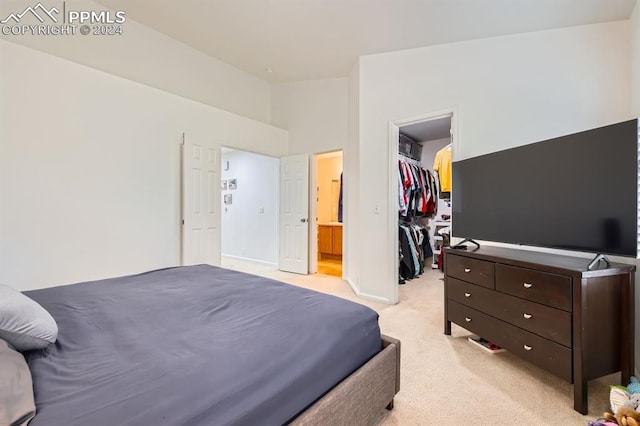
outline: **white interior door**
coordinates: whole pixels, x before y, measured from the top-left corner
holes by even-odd
[[[308,274],[309,234],[309,159],[307,154],[281,157],[280,164],[280,235],[279,266],[280,270],[302,274]]]
[[[219,265],[221,256],[220,241],[220,187],[219,162],[220,148],[211,143],[201,142],[195,142],[185,137],[183,141],[182,163],[182,180],[183,184],[182,197],[182,261],[182,265],[204,264]]]

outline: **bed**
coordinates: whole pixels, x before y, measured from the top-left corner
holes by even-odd
[[[377,313],[363,305],[265,278],[206,265],[162,269],[138,275],[24,292],[47,310],[57,322],[59,330],[57,343],[25,354],[33,380],[37,413],[30,425],[117,425],[319,424],[370,424],[385,408],[393,409],[393,399],[399,388],[400,342],[380,334]]]

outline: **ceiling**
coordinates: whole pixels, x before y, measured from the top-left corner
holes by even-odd
[[[128,17],[271,83],[313,79],[344,77],[348,75],[358,56],[488,37],[628,19],[637,0],[96,0],[107,8],[125,11]]]
[[[442,118],[424,121],[409,125],[402,126],[399,132],[409,137],[415,141],[420,142],[448,138],[450,138],[451,121],[451,117]]]

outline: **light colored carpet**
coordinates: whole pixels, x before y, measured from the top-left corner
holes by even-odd
[[[306,276],[281,272],[269,267],[236,261],[225,261],[223,266],[265,276],[315,290],[332,294],[367,305],[379,312],[381,331],[402,341],[401,390],[396,397],[394,410],[382,412],[379,423],[385,425],[584,425],[608,410],[608,384],[619,384],[620,376],[616,374],[589,382],[589,416],[583,416],[573,410],[573,386],[507,352],[496,354],[488,354],[467,341],[470,332],[453,325],[452,336],[443,335],[443,287],[442,274],[436,270],[429,270],[421,278],[412,280],[400,287],[400,303],[394,306],[365,301],[356,297],[347,284],[338,278],[319,274]]]

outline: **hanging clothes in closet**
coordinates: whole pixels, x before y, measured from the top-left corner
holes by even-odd
[[[427,170],[423,168],[416,161],[400,157],[398,164],[398,196],[399,214],[402,218],[409,219],[414,217],[429,216],[436,213],[437,203],[437,191],[433,175]]]
[[[429,234],[426,227],[420,224],[417,218],[433,216],[436,212],[437,204],[437,191],[435,178],[430,172],[422,167],[418,161],[405,156],[401,154],[398,163],[398,201],[400,221],[399,232],[399,284],[423,274],[425,260],[433,255],[432,249],[429,239]]]
[[[452,175],[451,171],[452,167],[452,160],[451,143],[437,152],[434,161],[433,170],[438,173],[438,177],[440,185],[441,198],[446,199],[450,199]]]
[[[429,258],[432,254],[429,242],[428,233],[426,228],[415,223],[411,224],[404,223],[400,223],[399,227],[400,257],[399,274],[401,282],[415,278],[424,273],[424,269],[425,259]]]

